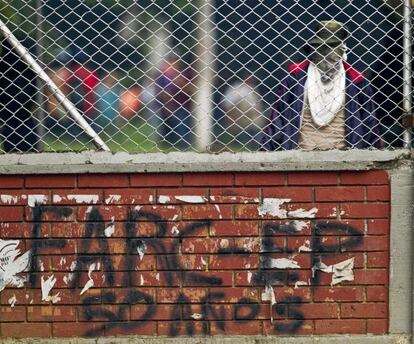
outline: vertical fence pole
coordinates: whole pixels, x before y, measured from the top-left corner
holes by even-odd
[[[214,44],[214,22],[212,16],[214,9],[214,0],[200,0],[198,25],[199,25],[198,31],[197,68],[197,75],[196,84],[197,90],[195,96],[194,116],[195,122],[194,128],[195,140],[195,145],[199,151],[206,151],[211,143],[213,118],[213,105],[212,103],[214,71],[213,65],[214,61],[214,54],[213,50]]]
[[[37,133],[40,138],[38,143],[38,147],[39,151],[44,151],[44,137],[45,133],[44,126],[45,111],[44,108],[45,104],[45,100],[43,84],[40,78],[37,78],[36,85],[38,90],[36,102],[38,104],[37,115],[37,119],[39,123]],[[37,0],[36,3],[36,54],[39,61],[42,61],[42,57],[44,52],[44,48],[43,44],[44,40],[44,34],[42,30],[43,26],[43,0]]]
[[[411,17],[412,13],[412,9],[411,0],[404,0],[404,30],[403,47],[404,51],[403,60],[404,67],[403,74],[403,78],[404,82],[403,87],[403,108],[404,114],[411,116],[412,114],[412,48],[412,21]],[[404,134],[404,146],[409,149],[411,142],[412,128],[407,128]]]

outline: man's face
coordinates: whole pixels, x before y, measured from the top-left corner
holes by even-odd
[[[328,82],[334,78],[336,74],[339,70],[339,66],[344,54],[345,50],[343,45],[336,45],[334,46],[326,44],[322,44],[320,45],[314,46],[314,51],[311,57],[312,60],[319,70],[322,76],[322,82]]]

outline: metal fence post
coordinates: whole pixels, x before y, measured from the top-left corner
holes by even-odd
[[[404,114],[411,116],[412,114],[412,47],[412,22],[411,18],[412,12],[411,0],[404,0],[404,31],[403,46],[404,50],[403,61],[404,68],[403,73],[403,78],[404,82],[403,87],[403,108]],[[411,144],[412,134],[412,128],[407,128],[404,134],[404,145],[407,149]]]

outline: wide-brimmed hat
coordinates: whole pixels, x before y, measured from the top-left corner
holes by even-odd
[[[311,51],[312,46],[316,46],[324,44],[331,45],[339,45],[343,43],[349,36],[350,32],[346,25],[338,21],[332,20],[326,21],[321,21],[315,26],[314,30],[315,34],[304,47],[305,51]]]

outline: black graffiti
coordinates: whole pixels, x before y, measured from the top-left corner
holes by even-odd
[[[102,325],[87,331],[86,336],[98,336],[113,328],[130,329],[140,327],[144,320],[152,320],[158,308],[153,296],[131,287],[135,281],[130,279],[129,271],[135,270],[137,253],[150,249],[157,258],[157,270],[161,271],[168,287],[189,283],[206,287],[223,285],[221,277],[209,276],[193,271],[187,271],[180,260],[179,247],[183,237],[189,237],[201,228],[210,226],[212,221],[203,221],[188,223],[175,238],[170,240],[171,244],[167,247],[162,238],[167,237],[168,225],[165,219],[156,213],[139,211],[128,207],[126,220],[123,227],[126,251],[125,264],[122,275],[122,286],[128,286],[127,291],[121,299],[112,291],[103,291],[101,295],[85,297],[82,302],[82,316],[88,321],[102,321]],[[275,269],[272,264],[272,254],[291,254],[293,249],[277,244],[277,238],[298,234],[295,222],[285,224],[263,223],[260,253],[259,269],[252,277],[252,284],[259,287],[292,285],[299,280],[299,275],[292,270]],[[86,266],[101,261],[108,274],[106,275],[108,287],[116,286],[114,262],[110,252],[109,241],[105,235],[105,222],[97,207],[92,207],[87,214],[85,225],[85,232],[76,260],[76,268],[70,288],[74,293],[80,282],[80,273],[86,270]],[[311,224],[311,260],[313,265],[324,257],[337,255],[361,244],[363,237],[358,229],[348,225],[336,222],[320,222]],[[33,222],[31,243],[32,257],[35,258],[41,253],[41,249],[52,248],[64,248],[67,244],[67,239],[41,239],[41,227],[47,214],[64,219],[72,215],[72,209],[68,207],[58,207],[39,205],[31,208]],[[289,296],[277,301],[270,309],[283,318],[283,321],[274,320],[273,327],[277,333],[295,333],[302,327],[305,317],[301,310],[302,298],[295,296]],[[202,332],[209,335],[209,322],[214,323],[218,329],[225,332],[225,307],[216,303],[226,296],[221,292],[210,292],[200,300]],[[188,321],[192,311],[190,298],[181,292],[173,303],[183,305],[172,309],[169,319],[175,320],[169,328],[169,336],[188,335],[195,335],[195,321]],[[234,321],[247,321],[256,319],[261,305],[255,300],[247,298],[240,298],[234,307]],[[244,248],[232,246],[219,250],[215,254],[224,255],[241,254],[248,255],[252,253]],[[32,287],[38,282],[39,263],[37,259],[31,259],[29,278]],[[150,222],[156,226],[155,237],[146,237],[140,234],[140,225]],[[127,313],[130,306],[137,304],[143,308],[140,317],[134,321],[128,321]],[[327,235],[341,237],[346,235],[346,239],[335,244],[326,244],[323,239]],[[315,273],[311,286],[317,286],[319,282],[319,274]],[[92,245],[99,250],[91,253]],[[110,308],[104,305],[117,305]]]

